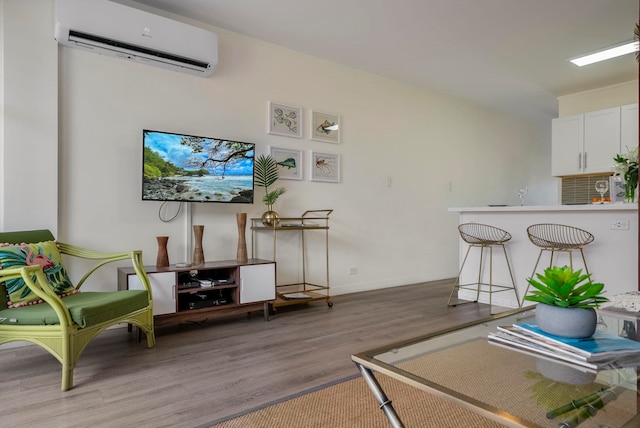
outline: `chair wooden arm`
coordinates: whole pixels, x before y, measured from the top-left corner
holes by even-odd
[[[90,269],[79,281],[76,286],[76,289],[79,289],[89,276],[98,269],[106,264],[127,259],[131,260],[134,269],[142,285],[149,295],[149,300],[152,301],[152,293],[150,283],[142,262],[142,252],[139,250],[120,252],[103,252],[84,248],[65,243],[57,242],[58,247],[61,253],[76,257],[93,260],[99,260],[99,262]]]

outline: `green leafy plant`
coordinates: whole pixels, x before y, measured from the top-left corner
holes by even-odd
[[[568,266],[562,267],[552,267],[545,269],[544,274],[536,274],[537,280],[529,277],[527,280],[534,290],[523,299],[553,306],[569,308],[596,308],[602,303],[610,300],[602,295],[604,284],[591,282],[591,274],[583,274],[581,269],[574,271]]]
[[[615,174],[623,177],[625,182],[625,189],[629,191],[628,194],[625,190],[625,197],[630,199],[634,198],[636,188],[638,183],[639,169],[639,149],[637,147],[622,154],[617,154],[614,158],[615,164],[612,168]]]
[[[261,155],[256,158],[254,170],[255,184],[260,187],[264,187],[265,191],[265,196],[263,197],[263,201],[267,206],[268,211],[272,211],[272,208],[279,196],[285,193],[287,189],[280,187],[270,191],[268,186],[272,186],[278,180],[279,176],[277,164],[274,158],[268,155]]]

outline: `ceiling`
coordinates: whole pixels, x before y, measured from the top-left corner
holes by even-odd
[[[558,114],[557,97],[638,78],[638,65],[632,54],[616,59],[580,68],[570,63],[569,58],[633,39],[633,31],[639,16],[639,0],[287,0],[137,0],[137,2],[337,63],[471,101],[539,123],[546,123]]]

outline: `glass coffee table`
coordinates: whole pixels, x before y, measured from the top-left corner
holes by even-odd
[[[404,427],[401,419],[375,377],[374,372],[385,375],[455,403],[506,426],[527,427],[608,427],[640,427],[640,397],[638,393],[640,357],[626,358],[624,366],[612,359],[603,369],[595,370],[535,355],[490,342],[486,336],[501,326],[534,321],[534,308],[528,307],[495,315],[482,320],[354,355],[352,358],[393,427]],[[600,329],[638,340],[638,317],[598,310]]]

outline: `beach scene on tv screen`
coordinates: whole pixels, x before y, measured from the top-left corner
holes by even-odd
[[[143,134],[144,151],[143,156],[143,179],[142,200],[172,201],[253,203],[253,180],[254,144],[227,140],[145,130]]]

